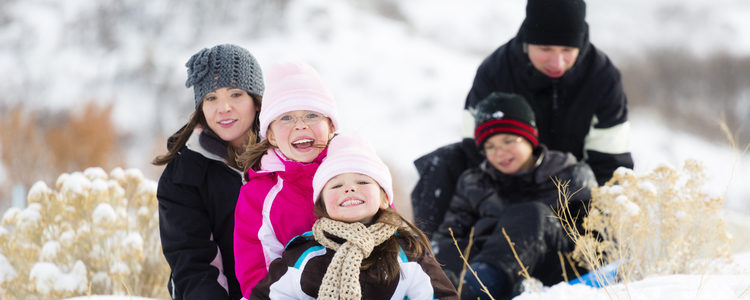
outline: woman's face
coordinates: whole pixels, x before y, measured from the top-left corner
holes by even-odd
[[[232,146],[238,148],[243,147],[248,142],[249,134],[256,116],[258,109],[255,105],[252,97],[245,91],[241,89],[231,88],[224,87],[206,94],[202,102],[202,111],[210,129],[216,133],[222,140],[226,141]]]
[[[495,134],[484,142],[483,149],[486,157],[490,164],[504,174],[514,174],[520,171],[524,171],[529,169],[534,165],[533,152],[533,148],[530,142],[519,136],[512,134]]]
[[[269,143],[274,146],[278,147],[283,154],[289,159],[300,162],[307,163],[312,162],[323,150],[326,146],[334,131],[333,126],[329,118],[318,112],[299,110],[283,114],[271,122],[267,134]]]
[[[378,183],[369,176],[357,173],[343,173],[332,178],[328,181],[321,192],[322,199],[318,201],[324,201],[327,212],[331,219],[349,223],[354,222],[370,223],[373,217],[381,207],[384,209],[388,207],[385,194],[380,187]]]

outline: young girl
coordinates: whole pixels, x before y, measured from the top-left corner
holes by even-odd
[[[281,255],[285,244],[298,235],[310,230],[315,220],[313,213],[313,203],[309,200],[313,195],[312,179],[326,153],[328,142],[338,127],[336,105],[332,96],[312,67],[301,63],[281,63],[272,67],[269,73],[263,108],[260,113],[260,133],[264,140],[243,154],[242,161],[247,170],[247,182],[241,189],[235,212],[235,243],[236,271],[243,296],[247,297],[255,284],[264,277],[271,262]]]
[[[272,262],[268,275],[252,290],[251,299],[458,299],[455,289],[434,259],[426,235],[391,208],[393,196],[391,175],[387,167],[377,156],[372,148],[364,139],[354,136],[340,134],[332,139],[329,148],[329,154],[313,178],[314,196],[307,200],[315,203],[315,215],[319,217],[311,231],[292,240],[287,246],[282,257]]]
[[[545,284],[550,285],[563,280],[559,254],[573,250],[573,243],[564,232],[553,210],[558,205],[558,191],[553,178],[563,183],[569,182],[569,191],[576,192],[570,202],[573,215],[578,214],[578,221],[582,221],[584,212],[583,206],[590,198],[590,189],[596,186],[594,174],[588,165],[577,162],[572,154],[548,150],[545,146],[538,143],[538,136],[533,110],[520,95],[495,92],[478,103],[474,112],[476,121],[475,142],[486,158],[479,167],[467,170],[461,176],[445,219],[433,237],[435,254],[441,262],[446,264],[446,273],[455,280],[463,264],[454,245],[449,230],[451,228],[459,244],[465,245],[469,238],[470,229],[474,228],[474,242],[469,263],[478,274],[480,279],[496,299],[512,296],[519,291],[515,285],[521,281],[520,266],[502,232],[504,228],[514,245],[516,252],[531,276],[539,279]],[[469,274],[464,277],[469,286],[462,293],[462,298],[487,297],[473,275]]]
[[[233,249],[234,209],[242,182],[242,173],[236,161],[237,153],[242,153],[245,147],[256,143],[259,126],[258,116],[264,87],[261,69],[253,56],[245,49],[235,45],[225,44],[200,51],[191,57],[186,65],[188,69],[187,87],[193,86],[195,111],[187,124],[168,139],[168,153],[154,158],[153,165],[166,165],[158,184],[157,195],[159,204],[160,230],[161,241],[164,255],[171,268],[171,278],[168,285],[172,299],[241,299],[240,289],[235,275]]]

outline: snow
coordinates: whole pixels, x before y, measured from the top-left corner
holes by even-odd
[[[135,232],[128,234],[128,236],[124,239],[123,244],[128,251],[142,252],[144,242],[142,236],[138,233]]]
[[[51,291],[63,292],[70,291],[75,291],[80,293],[86,290],[88,283],[86,276],[86,266],[80,261],[76,261],[70,272],[63,272],[59,267],[54,264],[46,262],[40,262],[35,264],[30,271],[29,277],[35,284],[36,290],[42,294],[47,294]]]
[[[59,238],[59,242],[63,245],[68,247],[72,245],[72,244],[75,240],[75,232],[72,230],[67,230],[61,234]]]
[[[107,173],[102,168],[98,167],[94,167],[90,168],[87,168],[83,173],[85,176],[91,180],[101,179],[102,180],[106,180],[108,177]]]
[[[636,204],[629,200],[626,196],[622,195],[619,195],[615,200],[619,203],[623,205],[625,209],[631,216],[635,216],[639,214],[640,212],[640,207]]]
[[[108,185],[107,181],[104,180],[99,178],[95,178],[91,183],[91,191],[95,194],[100,194],[105,193],[108,189]]]
[[[135,296],[121,296],[99,295],[93,295],[91,296],[83,296],[77,297],[67,298],[67,300],[154,300],[151,298],[147,298]]]
[[[114,274],[125,276],[129,275],[130,273],[130,269],[127,264],[126,264],[122,262],[115,262],[110,268],[110,272]]]
[[[61,192],[66,194],[70,193],[78,195],[84,195],[90,188],[91,182],[83,173],[79,172],[74,172],[72,173],[65,173],[60,176],[57,181],[58,185],[62,182],[62,186],[60,189]]]
[[[116,220],[117,216],[112,206],[108,203],[100,203],[95,209],[92,213],[93,224],[100,226],[112,223]]]
[[[18,230],[27,230],[27,228],[35,228],[41,219],[42,218],[41,211],[42,209],[40,204],[36,203],[30,203],[27,207],[20,211],[16,216],[17,217],[16,226],[18,226]]]
[[[61,247],[60,243],[57,241],[49,241],[44,244],[42,248],[41,259],[44,261],[49,261],[53,260],[57,257]]]
[[[585,299],[595,300],[600,299],[604,300],[615,299],[734,299],[750,297],[747,290],[750,285],[750,275],[741,276],[729,275],[672,275],[670,276],[656,276],[647,278],[641,281],[628,284],[619,284],[603,288],[594,288],[583,285],[574,285],[560,284],[544,289],[537,293],[525,293],[513,299],[519,300],[550,299]]]
[[[6,211],[3,215],[2,221],[3,225],[15,223],[17,216],[21,213],[21,209],[14,207],[12,207],[7,210]]]
[[[477,67],[484,57],[515,34],[524,16],[525,1],[476,0],[469,3],[447,0],[377,1],[313,0],[287,1],[285,15],[273,15],[273,5],[239,4],[243,9],[231,10],[224,1],[205,14],[225,13],[232,22],[223,23],[203,16],[187,5],[173,6],[160,1],[121,0],[118,4],[132,9],[133,21],[96,24],[96,15],[105,10],[91,1],[26,0],[5,2],[0,17],[17,20],[0,28],[0,65],[11,71],[0,74],[0,87],[8,104],[21,100],[25,105],[46,108],[77,108],[84,98],[115,102],[114,117],[120,130],[129,137],[127,169],[111,171],[112,180],[143,177],[152,155],[154,134],[169,135],[182,125],[191,111],[192,92],[184,88],[185,60],[198,49],[227,41],[248,47],[265,69],[279,60],[298,59],[311,63],[330,86],[340,106],[343,131],[364,134],[388,163],[406,197],[418,178],[412,161],[422,155],[461,138],[461,109]],[[750,2],[743,0],[589,0],[587,16],[593,42],[617,63],[629,57],[637,57],[646,49],[673,47],[704,56],[719,49],[736,55],[750,55]],[[688,132],[667,128],[659,114],[634,108],[630,112],[635,173],[642,174],[662,165],[680,166],[687,158],[702,160],[708,173],[704,188],[711,196],[724,196],[728,213],[750,214],[750,157],[719,143],[709,143]],[[544,290],[542,294],[525,294],[522,299],[630,298],[637,299],[686,298],[701,299],[749,297],[750,280],[743,269],[733,274],[662,276],[607,289],[594,289],[563,284]],[[89,184],[101,191],[104,173],[94,170],[86,174],[72,173],[73,180],[65,178],[64,190],[81,193]],[[6,212],[3,218],[22,218],[28,225],[41,218],[39,207]],[[79,282],[52,266],[40,265],[39,272],[69,278],[67,289],[77,289]],[[111,25],[112,45],[105,48],[95,42],[108,36],[98,36],[92,28]],[[102,220],[118,217],[113,208],[100,205],[93,217]],[[387,10],[387,5],[397,6],[399,12],[383,16],[367,5]],[[163,23],[142,24],[138,17],[162,16]],[[29,190],[33,196],[50,190],[40,181]],[[13,270],[3,265],[4,257],[0,257],[0,280]],[[640,208],[623,198],[629,213],[638,213]],[[57,288],[40,275],[36,279],[47,289]],[[746,254],[740,254],[737,265],[750,267]],[[80,299],[132,299],[128,297],[93,296]],[[73,231],[62,235],[60,244],[73,238]],[[7,178],[5,166],[0,165],[0,181]],[[143,69],[151,69],[150,77],[139,78]],[[656,191],[657,186],[640,186],[643,191]],[[137,237],[129,237],[128,243],[139,244]],[[609,193],[621,194],[614,186]],[[163,149],[163,139],[155,145]],[[151,179],[159,173],[146,173]]]
[[[13,280],[13,279],[17,277],[17,273],[15,269],[13,267],[8,261],[4,255],[0,254],[0,283]]]
[[[45,195],[51,192],[48,186],[42,181],[37,181],[29,190],[27,197],[29,199],[39,199],[44,195]]]
[[[652,276],[636,282],[619,283],[602,288],[594,288],[584,285],[570,285],[562,283],[533,292],[527,292],[513,299],[516,300],[557,299],[589,299],[593,300],[628,299],[712,299],[750,299],[750,254],[735,255],[735,264],[725,267],[726,272],[715,274],[677,275]]]

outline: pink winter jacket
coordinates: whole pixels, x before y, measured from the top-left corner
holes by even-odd
[[[251,289],[266,275],[268,267],[273,260],[280,257],[286,244],[296,236],[311,230],[316,218],[313,213],[313,194],[312,179],[322,160],[327,155],[327,148],[312,163],[302,163],[289,160],[277,149],[271,149],[262,157],[259,171],[248,170],[248,182],[241,187],[235,212],[234,246],[235,270],[243,296],[248,299]]]

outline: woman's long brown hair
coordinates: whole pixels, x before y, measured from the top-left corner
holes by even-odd
[[[399,240],[403,241],[405,245],[404,251],[415,257],[419,257],[423,255],[434,256],[429,241],[424,233],[412,223],[404,218],[389,205],[386,209],[380,208],[373,218],[373,220],[400,220],[400,224],[390,224],[398,227],[396,234],[390,238],[374,248],[369,257],[365,258],[362,263],[361,270],[364,274],[375,279],[380,283],[387,284],[395,278],[398,278],[400,270],[398,259],[400,248]],[[327,212],[323,199],[319,198],[316,202],[314,208],[314,214],[319,218],[331,218]],[[394,215],[398,218],[380,218],[386,214]],[[387,201],[385,194],[381,188],[381,198]]]
[[[206,130],[210,130],[206,120],[202,109],[203,101],[202,101],[191,116],[188,122],[184,126],[171,136],[169,137],[167,142],[168,152],[162,155],[155,157],[152,161],[152,165],[164,165],[172,161],[188,140],[192,134],[195,128],[199,125]],[[261,107],[262,97],[257,95],[249,94],[253,100],[256,110],[253,123],[250,130],[248,142],[244,149],[236,149],[230,146],[227,147],[227,164],[235,168],[241,169],[240,157],[245,150],[258,143],[258,138],[260,126],[259,121],[259,114]]]
[[[237,156],[237,162],[240,167],[245,175],[246,177],[248,169],[257,169],[257,168],[262,157],[267,151],[269,149],[273,147],[268,140],[269,139],[265,139],[259,142],[247,145],[244,152]]]

